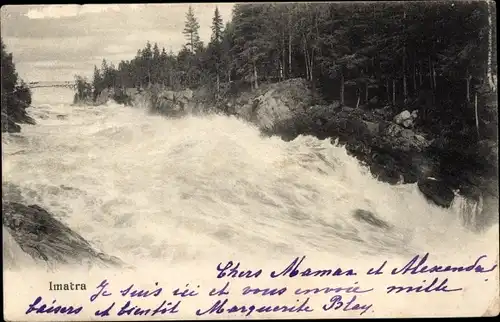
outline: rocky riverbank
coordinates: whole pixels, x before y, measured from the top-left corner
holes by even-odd
[[[52,267],[60,265],[81,265],[105,267],[126,267],[125,263],[115,256],[111,256],[98,251],[84,238],[56,218],[46,210],[37,205],[25,205],[18,191],[12,185],[3,184],[4,191],[2,198],[2,211],[4,263],[7,267],[15,268],[27,263],[40,263]]]
[[[2,107],[1,118],[1,132],[18,133],[22,130],[20,124],[28,124],[32,125],[36,124],[35,120],[27,114],[26,109],[29,105],[23,104],[20,103],[21,107],[14,109],[15,108],[10,109]]]

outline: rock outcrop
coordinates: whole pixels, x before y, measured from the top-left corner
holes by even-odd
[[[277,122],[272,129],[264,132],[268,134],[276,134],[287,140],[291,140],[300,134],[316,136],[320,139],[331,138],[338,139],[340,143],[345,145],[348,152],[370,167],[372,174],[383,181],[395,184],[400,182],[409,183],[416,182],[423,172],[423,164],[431,161],[426,159],[424,153],[432,142],[416,130],[407,129],[390,121],[386,121],[384,116],[372,111],[359,108],[357,109],[335,105],[333,106],[314,106],[288,120]]]
[[[175,91],[167,90],[159,92],[154,103],[156,110],[160,114],[172,117],[176,117],[192,113],[194,104],[193,99],[193,90],[188,89],[181,91]]]
[[[400,125],[406,128],[412,128],[418,116],[418,111],[416,110],[410,113],[408,110],[404,110],[404,111],[396,115],[393,120],[396,124]]]
[[[264,85],[256,91],[243,93],[229,103],[234,112],[234,114],[257,125],[260,129],[271,129],[276,123],[288,120],[303,112],[313,104],[313,93],[304,79],[290,79],[279,83]]]
[[[11,239],[8,246],[13,248],[17,245],[36,262],[45,262],[51,265],[57,264],[96,265],[103,267],[123,267],[124,263],[117,257],[107,255],[97,251],[80,235],[65,225],[44,209],[36,205],[31,205],[27,206],[23,204],[15,202],[6,202],[2,204],[3,208],[3,229],[7,231],[8,235]],[[15,250],[4,250],[13,257]]]
[[[423,193],[426,198],[434,203],[439,206],[447,208],[451,206],[455,196],[452,190],[442,181],[431,178],[423,178],[418,181],[419,190]]]
[[[1,132],[17,133],[21,131],[21,126],[18,124],[28,124],[32,125],[36,124],[35,120],[26,113],[25,109],[20,109],[16,110],[11,108],[11,113],[7,113],[7,109],[2,108],[1,117]]]

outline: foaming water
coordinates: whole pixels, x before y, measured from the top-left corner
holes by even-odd
[[[474,207],[464,210],[467,202],[459,198],[449,210],[427,203],[415,184],[394,186],[378,181],[341,146],[311,137],[299,137],[291,142],[261,136],[257,128],[233,117],[215,116],[172,119],[149,115],[142,109],[110,104],[98,107],[65,105],[58,100],[50,104],[51,94],[35,92],[35,107],[29,111],[36,118],[37,126],[24,125],[21,134],[3,136],[3,181],[19,186],[24,198],[47,209],[102,251],[134,263],[142,260],[166,262],[209,259],[222,254],[236,254],[240,257],[278,258],[314,254],[342,257],[387,256],[406,256],[424,252],[443,253],[464,252],[464,246],[472,253],[486,248],[498,251],[498,224],[483,233],[476,233],[464,226],[464,220],[477,212]],[[360,210],[368,211],[385,225],[378,226],[356,218],[355,213]],[[497,209],[481,209],[490,212]]]

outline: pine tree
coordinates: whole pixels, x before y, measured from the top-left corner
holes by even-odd
[[[146,84],[151,85],[152,81],[152,67],[153,53],[151,43],[148,41],[142,53],[141,59],[143,64],[144,72],[144,76],[143,83],[148,83]]]
[[[96,65],[95,67],[94,65],[94,72],[92,84],[93,90],[93,99],[95,100],[98,95],[102,90],[102,82],[103,80],[100,72]]]
[[[220,15],[218,7],[215,8],[214,16],[212,20],[212,28],[211,26],[212,33],[211,42],[214,43],[220,44],[222,42],[223,36],[223,21],[221,15]]]
[[[199,30],[199,24],[197,19],[194,14],[194,11],[190,5],[187,13],[186,18],[185,27],[183,32],[188,42],[186,46],[191,53],[195,53],[197,49],[198,49],[200,45]]]
[[[29,118],[25,110],[31,103],[31,91],[22,80],[19,79],[13,60],[13,55],[7,52],[2,39],[0,39],[1,45],[1,124],[2,132],[20,132],[20,127],[14,122],[23,123],[30,123],[34,122]]]
[[[220,91],[220,78],[221,70],[222,54],[223,30],[223,22],[219,12],[218,7],[216,7],[213,18],[212,23],[212,34],[211,41],[209,45],[208,55],[209,55],[208,61],[212,62],[212,66],[215,68],[216,86],[216,94],[219,95]]]
[[[152,70],[151,75],[152,73],[152,82],[156,84],[161,83],[160,76],[161,66],[160,55],[160,51],[158,46],[156,42],[153,47],[152,62],[151,66]]]

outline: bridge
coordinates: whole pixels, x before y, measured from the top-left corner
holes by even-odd
[[[58,88],[67,88],[75,90],[76,86],[74,82],[68,81],[51,82],[49,81],[41,81],[39,82],[31,82],[27,84],[30,89],[37,88],[46,88],[51,87]]]

